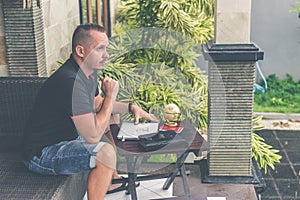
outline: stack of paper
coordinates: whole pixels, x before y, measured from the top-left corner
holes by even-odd
[[[138,140],[138,138],[141,134],[142,135],[153,133],[157,133],[158,131],[158,129],[159,123],[150,122],[144,123],[140,123],[136,125],[133,122],[125,121],[121,124],[120,130],[117,137],[119,138],[117,139],[128,140]]]

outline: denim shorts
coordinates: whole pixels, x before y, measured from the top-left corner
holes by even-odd
[[[24,163],[30,171],[43,174],[56,175],[63,175],[74,174],[90,170],[95,167],[96,163],[96,154],[106,142],[101,142],[94,144],[86,143],[80,135],[76,140],[68,141],[64,141],[54,145],[43,148],[42,153],[40,157],[35,156],[29,161],[24,161]]]

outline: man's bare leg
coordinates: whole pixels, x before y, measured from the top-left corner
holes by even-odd
[[[103,139],[103,141],[104,141],[111,144],[114,148],[116,152],[116,149],[117,151],[116,146],[114,142],[112,134],[110,130],[108,130]],[[108,191],[115,189],[121,186],[123,184],[121,183],[116,183],[114,184],[110,184],[109,189],[108,187]],[[117,170],[114,170],[112,177],[114,179],[116,179],[121,178],[118,173]]]
[[[110,126],[108,126],[108,130],[103,139],[104,139],[104,141],[109,143],[114,147],[116,152],[117,152],[117,148],[114,141],[112,134],[110,130]],[[116,124],[120,125],[120,116],[119,114],[115,114],[111,116],[109,125]],[[109,189],[109,191],[117,188],[121,186],[123,184],[121,183],[110,184],[108,191]],[[113,179],[118,179],[122,177],[119,175],[117,170],[115,170],[112,175]]]
[[[116,153],[111,145],[107,144],[105,144],[100,150],[97,154],[96,167],[93,169],[91,171],[88,178],[87,191],[88,200],[100,200],[104,199],[104,195],[105,196],[108,189],[111,184],[112,177],[115,170],[116,162]]]
[[[108,132],[106,134],[106,138],[107,138],[109,143],[114,147],[116,152],[117,152],[117,149],[114,141],[113,138],[112,134],[110,130],[110,126],[108,128]],[[119,114],[115,114],[113,115],[112,115],[110,119],[110,123],[109,123],[110,125],[114,124],[116,124],[120,125],[120,116]],[[116,169],[113,174],[113,178],[116,179],[121,177],[119,175]],[[109,190],[114,189],[120,186],[122,184],[114,184],[110,186]]]
[[[105,136],[106,136],[106,142],[110,143],[115,149],[116,152],[117,150],[114,140],[113,139],[113,137],[111,131],[108,131]],[[108,191],[114,190],[115,189],[121,186],[123,184],[121,183],[113,183],[115,184],[111,184],[109,187]],[[116,169],[113,173],[112,178],[115,179],[120,179],[121,177],[118,173],[118,172]],[[137,183],[140,181],[135,182]]]

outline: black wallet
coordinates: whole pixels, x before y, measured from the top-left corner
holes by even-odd
[[[167,131],[160,131],[156,133],[153,133],[139,136],[139,145],[143,150],[148,151],[152,151],[157,150],[166,146],[169,147],[178,147],[182,148],[183,147],[187,147],[188,145],[187,141],[179,134],[178,135],[175,131],[169,130],[165,130]]]

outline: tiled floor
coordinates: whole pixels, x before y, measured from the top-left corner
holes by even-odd
[[[162,188],[164,183],[166,179],[157,179],[155,180],[147,181],[143,181],[139,182],[142,184],[137,188],[137,191],[138,199],[143,200],[172,197],[173,195],[173,183],[168,190],[163,190]],[[130,195],[126,195],[124,190],[120,192],[115,193],[107,195],[106,194],[105,200],[129,200],[131,199]],[[87,200],[86,196],[83,200]]]
[[[159,179],[148,181],[141,181],[141,185],[137,189],[138,200],[160,199],[163,200],[174,200],[172,199],[181,200],[242,200],[257,200],[253,185],[245,184],[203,184],[201,181],[201,175],[199,165],[190,163],[185,165],[188,172],[189,170],[188,181],[189,185],[191,194],[191,198],[185,198],[185,194],[183,189],[183,185],[181,177],[176,177],[173,184],[171,186],[167,191],[163,190],[162,187],[166,179]],[[130,195],[126,195],[124,191],[119,193],[111,194],[106,196],[105,200],[129,200],[131,199]],[[165,170],[161,170],[162,173],[166,173],[167,167]],[[147,171],[147,166],[144,165],[145,171]],[[149,167],[152,168],[153,166]]]
[[[269,170],[266,175],[264,172],[262,172],[264,179],[266,182],[266,188],[264,192],[260,194],[259,199],[264,200],[295,200],[300,199],[300,131],[274,130],[262,130],[257,133],[264,138],[267,143],[271,145],[276,149],[280,150],[279,154],[282,156],[281,162],[276,164],[275,165],[275,170]]]
[[[186,165],[186,169],[190,171],[190,175],[188,177],[188,181],[190,189],[191,194],[191,198],[188,200],[257,200],[253,185],[249,184],[206,184],[201,182],[201,174],[199,168],[199,166],[190,164],[192,165]],[[183,197],[185,196],[181,179],[177,177],[174,182],[174,196]]]
[[[188,178],[188,183],[190,188],[191,196],[190,198],[185,198],[185,194],[183,189],[183,185],[181,177],[176,177],[173,184],[171,186],[168,191],[163,190],[162,187],[166,179],[160,179],[149,181],[142,181],[140,186],[137,189],[138,199],[141,200],[159,199],[164,200],[201,200],[257,200],[254,190],[253,185],[245,184],[205,184],[201,183],[201,176],[199,166],[195,164],[187,164],[186,167],[189,173]],[[131,200],[130,195],[126,195],[123,191],[118,193],[109,195],[106,196],[105,200]]]
[[[173,195],[173,186],[172,186],[167,190],[163,190],[162,188],[164,183],[166,179],[156,179],[158,180],[145,181],[141,181],[141,185],[137,188],[137,191],[138,199],[144,199],[144,200],[148,199],[161,198],[172,197]],[[126,195],[124,191],[123,192],[119,192],[114,194],[106,195],[106,196],[105,200],[131,200],[130,195]]]
[[[275,170],[268,170],[266,175],[262,169],[263,178],[266,182],[266,190],[258,196],[258,200],[300,200],[300,130],[261,130],[263,131],[256,132],[263,137],[267,143],[280,151],[279,153],[282,157],[281,162],[276,164],[275,165]],[[226,197],[227,200],[257,199],[250,185],[244,184],[245,185],[215,184],[205,184],[201,183],[201,176],[200,171],[195,165],[187,166],[187,169],[191,170],[191,175],[189,177],[189,183],[193,200],[206,200],[210,197]],[[174,184],[174,196],[184,196],[182,189],[182,183],[180,179],[176,177]]]

